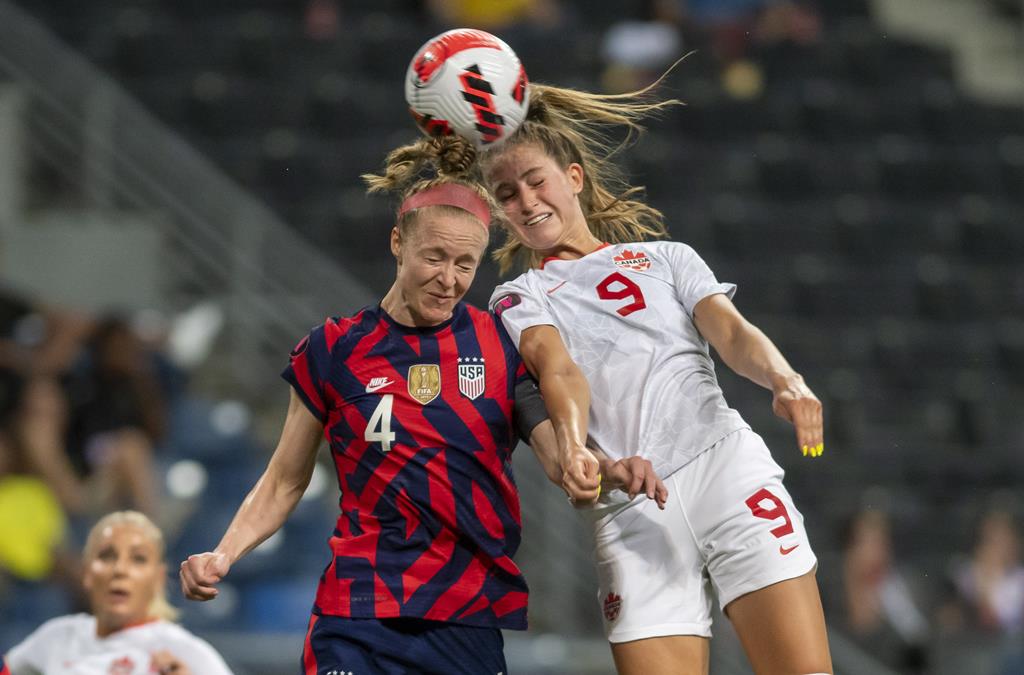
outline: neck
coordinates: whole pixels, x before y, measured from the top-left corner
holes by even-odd
[[[604,243],[590,232],[589,228],[584,227],[581,232],[569,237],[564,241],[560,242],[552,249],[540,252],[544,258],[556,257],[560,259],[571,260],[580,258],[599,249]]]

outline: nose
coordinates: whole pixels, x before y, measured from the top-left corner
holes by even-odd
[[[444,288],[447,289],[454,287],[456,280],[456,273],[454,264],[449,263],[442,266],[438,276],[439,281]]]
[[[525,216],[530,216],[536,207],[536,199],[534,191],[528,187],[524,187],[520,189],[519,197],[521,213]]]
[[[117,556],[112,565],[112,570],[115,576],[119,576],[125,574],[128,568],[129,561],[127,556]]]

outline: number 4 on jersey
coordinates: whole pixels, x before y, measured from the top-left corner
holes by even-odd
[[[373,443],[379,443],[383,452],[390,452],[391,444],[395,439],[396,434],[391,431],[391,423],[394,394],[384,394],[370,418],[364,433],[364,440]]]

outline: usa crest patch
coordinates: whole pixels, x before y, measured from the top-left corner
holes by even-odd
[[[459,357],[458,380],[459,390],[463,395],[472,400],[478,398],[486,389],[484,357]]]
[[[613,257],[613,262],[617,267],[629,269],[636,271],[645,271],[651,267],[652,262],[648,255],[643,251],[639,249],[635,252],[629,249],[624,249],[621,254]]]

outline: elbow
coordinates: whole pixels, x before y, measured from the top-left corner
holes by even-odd
[[[276,503],[289,505],[290,508],[298,503],[309,484],[311,479],[311,471],[303,476],[292,474],[283,473],[271,465],[260,479],[260,486],[271,498]]]

